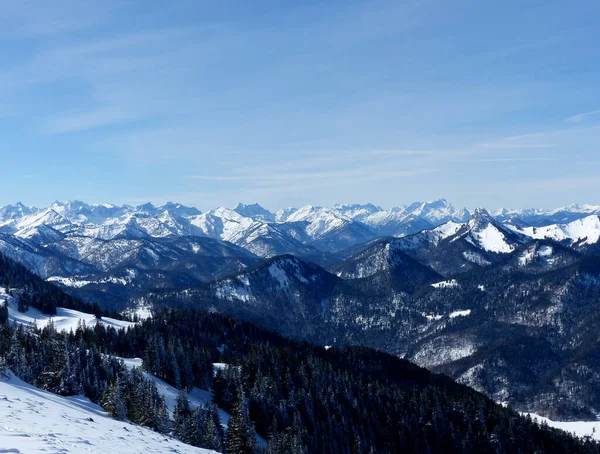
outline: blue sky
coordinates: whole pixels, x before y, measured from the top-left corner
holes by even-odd
[[[135,203],[177,201],[203,208],[257,201],[269,208],[315,204],[372,202],[388,207],[414,201],[445,197],[456,205],[498,207],[559,206],[574,202],[600,204],[600,4],[597,0],[551,1],[316,1],[112,1],[52,1],[0,2],[0,118],[2,181],[0,205],[17,201],[42,206],[54,200],[80,199],[90,202]]]

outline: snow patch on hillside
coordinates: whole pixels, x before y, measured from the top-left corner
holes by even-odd
[[[52,276],[48,278],[47,277],[47,281],[61,284],[67,287],[78,288],[82,288],[88,285],[96,284],[100,285],[105,284],[112,284],[125,286],[131,284],[131,279],[127,278],[109,277],[104,278],[96,280],[91,280],[81,279],[75,276],[69,277]]]
[[[469,309],[465,310],[461,310],[455,311],[449,314],[449,318],[454,319],[452,318],[468,316],[471,314],[471,310]]]
[[[450,280],[449,280],[431,284],[432,287],[437,288],[455,288],[460,287],[460,284],[454,279]]]
[[[429,321],[437,321],[443,318],[443,315],[437,314],[432,314],[422,313],[423,316]]]

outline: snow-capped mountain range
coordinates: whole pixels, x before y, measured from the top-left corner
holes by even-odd
[[[600,206],[577,205],[551,210],[497,210],[489,213],[483,209],[470,211],[452,206],[448,201],[443,199],[432,202],[420,202],[387,210],[372,204],[336,205],[332,207],[308,206],[271,212],[257,204],[249,205],[239,204],[233,209],[221,207],[203,213],[196,208],[174,203],[156,206],[149,203],[140,206],[101,204],[90,205],[80,201],[56,202],[45,208],[28,207],[20,203],[0,207],[0,251],[23,263],[42,277],[86,293],[86,298],[94,298],[117,307],[150,288],[176,288],[196,285],[239,272],[267,258],[289,253],[307,261],[327,267],[338,263],[382,237],[394,237],[403,250],[419,250],[419,255],[427,254],[428,247],[443,241],[453,245],[458,254],[449,254],[428,264],[439,273],[458,264],[466,269],[494,262],[497,255],[509,253],[526,240],[548,238],[562,243],[577,250],[597,248],[600,235]]]
[[[221,207],[202,213],[199,209],[174,203],[156,206],[149,203],[137,206],[125,205],[95,204],[91,205],[80,201],[56,202],[45,208],[28,207],[20,203],[0,207],[0,232],[12,234],[21,238],[29,238],[36,235],[49,235],[50,240],[62,235],[81,236],[110,240],[120,237],[145,237],[162,238],[172,236],[205,236],[254,249],[261,256],[276,255],[267,247],[261,247],[256,240],[279,234],[304,244],[322,240],[330,236],[352,234],[359,240],[367,236],[405,236],[452,221],[461,223],[469,220],[473,213],[464,208],[456,208],[444,199],[431,202],[419,202],[386,210],[372,204],[336,205],[329,207],[307,205],[298,209],[288,208],[271,212],[257,204],[247,205],[240,203],[233,209]],[[489,212],[495,219],[519,228],[548,226],[554,224],[565,224],[593,215],[600,215],[600,205],[571,205],[567,207],[550,210],[540,209],[510,210],[503,208]],[[341,245],[330,245],[330,249],[336,250]]]

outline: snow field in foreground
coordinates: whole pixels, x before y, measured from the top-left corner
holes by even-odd
[[[82,396],[62,397],[39,389],[22,381],[8,371],[6,377],[0,378],[0,452],[21,453],[96,453],[100,454],[163,453],[186,453],[211,454],[213,451],[193,447],[143,427],[112,419],[101,408]]]

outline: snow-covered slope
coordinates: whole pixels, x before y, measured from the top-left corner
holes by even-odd
[[[8,371],[5,377],[0,377],[0,452],[11,453],[86,453],[128,454],[133,453],[190,453],[207,454],[215,452],[186,445],[172,438],[133,424],[115,420],[106,415],[103,409],[82,396],[62,397],[39,389],[22,381]]]
[[[147,372],[143,372],[144,377],[154,382],[156,385],[158,393],[165,398],[165,404],[171,417],[176,405],[179,390],[153,375]],[[212,397],[210,391],[194,387],[192,390],[187,392],[188,400],[192,409],[212,402]],[[142,358],[117,358],[122,360],[128,369],[138,368],[142,368]],[[226,429],[230,416],[227,412],[219,409],[219,414],[222,426]]]
[[[31,307],[25,312],[19,312],[17,308],[19,295],[21,291],[17,289],[11,289],[12,296],[6,293],[4,289],[0,288],[0,302],[7,302],[9,313],[9,323],[16,323],[28,326],[36,325],[40,329],[52,322],[58,331],[65,331],[76,330],[80,323],[84,323],[89,327],[93,327],[99,323],[107,326],[111,326],[118,329],[130,327],[134,323],[105,317],[98,319],[92,314],[85,313],[71,309],[57,307],[57,313],[54,315],[47,315],[35,308]]]
[[[556,224],[539,227],[526,227],[522,228],[516,227],[512,227],[513,230],[520,233],[536,239],[551,239],[558,242],[566,242],[570,245],[574,245],[578,247],[596,244],[600,239],[600,215],[592,215],[571,222],[566,224]]]

